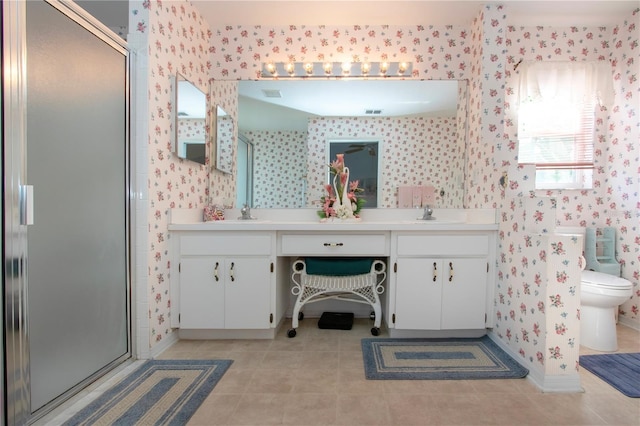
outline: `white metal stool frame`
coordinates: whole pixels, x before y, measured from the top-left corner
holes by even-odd
[[[374,327],[370,330],[373,336],[379,335],[382,313],[379,295],[385,291],[382,284],[386,278],[386,264],[379,260],[374,260],[369,273],[356,275],[337,276],[319,275],[310,275],[306,273],[306,264],[304,260],[298,260],[293,263],[291,278],[295,285],[291,289],[292,294],[297,296],[292,317],[292,327],[288,332],[288,337],[295,337],[296,329],[299,325],[299,320],[303,318],[301,310],[305,304],[318,302],[323,300],[334,299],[371,305],[374,311]]]

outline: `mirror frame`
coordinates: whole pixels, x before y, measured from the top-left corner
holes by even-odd
[[[233,161],[235,153],[234,147],[235,135],[235,124],[232,116],[225,111],[221,106],[216,104],[211,110],[212,121],[211,152],[210,161],[213,169],[217,170],[223,173],[229,174],[233,174]],[[221,116],[229,117],[231,127],[229,130],[229,143],[222,146],[223,140],[220,135],[222,130],[220,120]],[[224,148],[228,149],[229,153],[227,161],[224,161],[223,156]]]
[[[210,135],[210,125],[209,112],[207,96],[203,91],[185,76],[180,73],[176,73],[173,77],[173,102],[174,106],[173,113],[174,118],[173,123],[174,128],[172,134],[172,153],[181,159],[190,161],[200,165],[206,165]],[[204,117],[201,119],[204,120],[203,127],[204,134],[202,138],[187,137],[183,138],[179,138],[179,122],[182,118],[179,116],[180,86],[180,82],[186,82],[201,94],[204,101]],[[193,158],[189,158],[186,153],[182,153],[180,144],[202,140],[205,150],[202,161],[198,161]]]

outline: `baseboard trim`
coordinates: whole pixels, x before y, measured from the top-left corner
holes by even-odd
[[[151,348],[150,352],[150,359],[156,358],[163,352],[172,346],[179,341],[178,331],[174,329],[171,333],[167,335],[157,344]]]
[[[640,331],[640,321],[628,318],[623,316],[619,316],[618,318],[618,322],[623,325],[633,329],[636,330]]]
[[[531,365],[527,365],[522,362],[522,357],[508,346],[493,332],[489,332],[488,335],[497,345],[511,356],[515,360],[530,371],[526,378],[544,393],[582,393],[584,390],[581,385],[580,377],[578,372],[565,375],[545,375],[541,370],[531,369]]]

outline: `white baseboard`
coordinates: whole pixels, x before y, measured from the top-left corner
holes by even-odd
[[[151,347],[150,355],[150,359],[153,359],[157,357],[163,352],[173,345],[179,341],[179,338],[177,329],[173,329],[172,333],[166,336],[162,339],[160,343],[156,344],[152,349]]]
[[[635,330],[639,330],[640,332],[640,321],[628,318],[623,316],[619,316],[618,318],[618,322],[623,325],[633,329]]]
[[[495,343],[508,354],[517,362],[530,371],[526,379],[530,381],[543,392],[548,393],[582,393],[584,390],[581,385],[579,373],[575,372],[565,375],[546,375],[542,372],[538,370],[532,370],[529,366],[522,363],[522,357],[505,344],[497,335],[491,331],[488,335],[494,343]]]

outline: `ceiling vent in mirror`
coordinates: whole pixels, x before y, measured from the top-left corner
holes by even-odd
[[[383,112],[382,111],[381,109],[367,109],[366,111],[365,109],[365,114],[368,115],[379,115]]]
[[[281,91],[276,89],[264,89],[262,90],[266,98],[281,98],[282,96]]]

